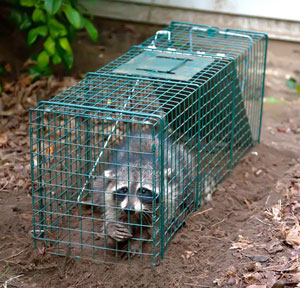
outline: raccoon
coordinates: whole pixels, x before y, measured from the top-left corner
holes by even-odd
[[[151,132],[147,131],[144,132],[138,131],[132,133],[116,148],[110,164],[104,171],[104,177],[98,177],[94,180],[93,189],[97,192],[93,202],[105,206],[104,216],[105,220],[104,231],[115,243],[124,243],[132,238],[138,238],[142,241],[151,238],[152,217],[161,201],[164,203],[164,218],[166,227],[176,226],[175,220],[178,223],[182,222],[180,217],[184,217],[183,211],[192,204],[194,197],[196,178],[192,164],[192,155],[185,150],[183,145],[169,140],[164,142],[164,169],[161,173],[159,154],[157,150],[155,154],[155,161],[153,158],[153,146],[160,147],[160,142],[157,135],[154,140]],[[139,252],[141,247],[139,241],[131,241],[130,251]],[[160,188],[162,174],[163,172],[165,190],[164,195],[160,194],[161,186]],[[155,180],[156,185],[153,184]]]

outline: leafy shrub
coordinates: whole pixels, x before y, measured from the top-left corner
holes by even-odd
[[[38,39],[42,38],[43,44],[43,50],[36,56],[37,64],[30,69],[30,73],[36,76],[51,74],[51,62],[55,65],[60,64],[62,61],[69,70],[72,67],[74,60],[73,52],[70,43],[74,38],[77,30],[85,29],[92,40],[96,42],[98,39],[98,31],[89,19],[83,16],[80,11],[88,11],[85,7],[76,0],[10,0],[13,7],[11,10],[11,17],[17,24],[20,30],[27,31],[27,42],[29,46],[37,43]]]

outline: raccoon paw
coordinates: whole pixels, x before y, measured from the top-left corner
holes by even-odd
[[[129,239],[133,236],[125,225],[120,223],[107,223],[106,226],[106,232],[108,236],[112,238],[118,242],[124,241]]]
[[[135,256],[141,253],[142,251],[142,243],[139,241],[135,241],[131,242],[131,244],[129,250],[130,251],[133,253],[132,256]]]
[[[131,241],[130,245],[127,246],[127,252],[124,252],[121,257],[121,258],[126,259],[132,259],[140,255],[143,251],[142,245],[140,241]]]

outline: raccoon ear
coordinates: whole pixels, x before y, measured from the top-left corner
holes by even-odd
[[[168,167],[170,168],[165,168],[164,171],[165,178],[166,176],[169,180],[170,179],[173,173],[173,172],[172,168]]]

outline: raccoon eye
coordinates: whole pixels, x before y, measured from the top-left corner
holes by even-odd
[[[140,191],[141,194],[144,195],[152,195],[152,191],[146,188],[141,188]]]
[[[119,194],[127,194],[128,192],[128,188],[127,187],[123,187],[117,190],[118,195]]]

